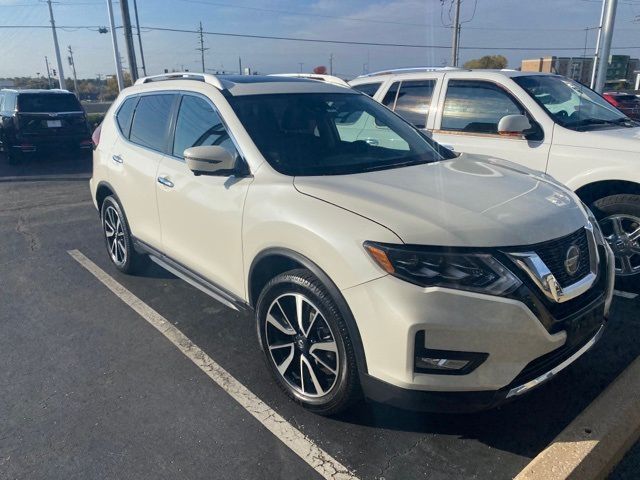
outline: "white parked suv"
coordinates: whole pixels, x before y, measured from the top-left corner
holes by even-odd
[[[91,193],[100,215],[108,252],[114,265],[123,272],[133,272],[147,257],[233,309],[255,311],[259,343],[276,382],[297,402],[321,414],[335,414],[362,396],[410,408],[433,410],[472,410],[490,407],[526,392],[553,376],[587,351],[601,336],[613,294],[613,256],[590,212],[572,192],[543,174],[468,154],[456,157],[368,96],[340,86],[298,78],[181,74],[144,78],[120,94],[94,136],[95,147]],[[368,142],[352,138],[350,124],[363,116],[385,127]]]
[[[465,70],[445,67],[390,70],[360,77],[350,82],[352,87],[370,95],[430,135],[433,139],[457,152],[480,154],[506,159],[549,174],[572,189],[594,212],[616,256],[616,272],[621,288],[636,288],[640,286],[640,124],[630,119],[593,91],[567,78],[552,74],[499,70]],[[367,141],[369,133],[382,127],[372,123],[353,125],[360,128],[359,137]]]

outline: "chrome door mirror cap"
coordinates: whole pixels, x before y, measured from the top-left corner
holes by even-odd
[[[528,118],[524,115],[508,115],[501,118],[498,124],[498,132],[500,135],[513,136],[519,136],[523,135],[523,132],[531,128],[531,124]]]

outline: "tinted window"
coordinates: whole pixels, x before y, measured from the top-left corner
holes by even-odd
[[[389,108],[393,109],[397,93],[398,92],[399,82],[394,82],[391,86],[385,95],[381,103]]]
[[[168,126],[171,113],[171,108],[176,95],[151,95],[141,96],[136,108],[131,129],[130,140],[140,145],[156,150],[161,151],[165,150]]]
[[[441,160],[444,156],[439,153],[434,143],[426,139],[418,132],[391,112],[367,96],[353,93],[302,93],[294,94],[251,95],[230,97],[229,101],[252,139],[267,161],[278,171],[287,175],[333,175],[354,173],[401,167]],[[353,135],[353,129],[340,124],[339,119],[355,115],[372,116],[375,122],[385,127],[367,133],[366,139]]]
[[[419,128],[425,128],[427,115],[429,110],[432,95],[435,84],[435,80],[423,80],[421,81],[403,81],[396,99],[394,111]]]
[[[520,106],[502,89],[498,86],[488,82],[481,81],[451,80],[448,84],[441,124],[441,129],[446,130],[483,133],[497,133],[497,127],[501,118],[507,115],[524,114]]]
[[[82,108],[74,94],[48,93],[21,93],[18,98],[18,108],[19,112],[34,113],[59,112],[75,112],[82,111]]]
[[[116,117],[118,125],[123,135],[128,139],[131,126],[131,122],[136,104],[138,100],[138,97],[130,97],[123,102],[117,113]]]
[[[4,102],[5,94],[1,92],[0,93],[0,112],[4,111]]]
[[[372,83],[358,85],[351,87],[371,97],[373,97],[379,88],[381,84],[380,82],[376,83]]]
[[[185,149],[195,146],[208,146],[215,145],[224,147],[235,154],[236,152],[235,147],[218,114],[208,102],[201,98],[190,96],[184,96],[182,100],[177,120],[173,148],[173,156],[182,157]]]

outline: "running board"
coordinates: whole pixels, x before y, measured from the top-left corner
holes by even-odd
[[[221,303],[234,310],[239,311],[247,311],[251,310],[248,304],[241,299],[210,282],[201,277],[184,266],[175,261],[138,239],[134,239],[136,249],[148,255],[151,260],[158,265]]]

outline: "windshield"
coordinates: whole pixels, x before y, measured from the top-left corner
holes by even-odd
[[[297,94],[275,94],[232,97],[229,101],[252,139],[264,157],[278,172],[288,175],[325,175],[348,174],[427,163],[453,157],[451,153],[426,138],[403,120],[384,107],[365,95],[353,93],[301,93]]]
[[[548,112],[555,122],[566,128],[582,131],[609,128],[634,127],[636,124],[599,95],[587,87],[565,77],[546,75],[533,75],[516,77],[512,78]]]
[[[74,94],[50,93],[32,93],[30,94],[20,94],[18,97],[18,111],[24,113],[74,112],[81,112],[82,108]]]

